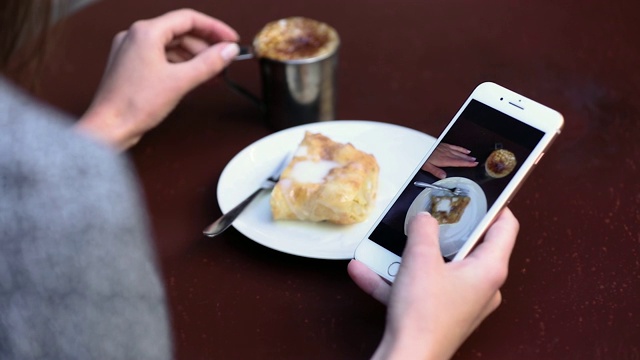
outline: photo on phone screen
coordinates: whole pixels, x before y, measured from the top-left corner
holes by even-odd
[[[454,256],[485,215],[544,136],[544,132],[476,100],[472,99],[444,136],[437,144],[433,152],[404,189],[391,207],[369,236],[371,240],[397,255],[401,257],[407,238],[407,228],[410,221],[418,212],[427,211],[440,223],[440,245],[443,257],[449,259]],[[457,161],[466,152],[456,151],[459,147],[469,151],[467,155],[476,160]],[[431,188],[424,184],[432,184],[451,189],[459,189],[457,195],[447,190]],[[446,176],[443,180],[434,175],[434,166],[446,172]]]

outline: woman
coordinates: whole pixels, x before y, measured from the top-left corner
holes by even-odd
[[[108,358],[163,359],[172,356],[167,307],[149,241],[149,233],[138,189],[127,160],[116,152],[132,145],[148,130],[158,124],[186,92],[220,71],[237,54],[237,33],[221,22],[190,10],[180,10],[152,20],[139,22],[115,38],[111,57],[98,93],[85,115],[76,122],[28,97],[4,77],[0,78],[0,241],[0,359],[75,359]],[[1,68],[3,75],[22,80],[33,72],[41,54],[31,51],[47,41],[40,38],[53,8],[47,1],[3,0],[0,4],[2,15]]]
[[[0,359],[62,358],[67,359],[113,358],[164,359],[172,356],[169,314],[150,245],[148,227],[137,185],[126,158],[117,153],[135,144],[146,131],[158,125],[188,91],[220,72],[238,52],[236,32],[221,21],[191,10],[177,10],[150,20],[140,21],[115,37],[104,78],[88,111],[76,122],[27,96],[6,78],[22,79],[38,67],[40,44],[45,44],[52,3],[41,0],[0,0],[0,91],[0,329]],[[500,302],[499,288],[506,278],[509,257],[518,229],[517,221],[506,209],[487,234],[485,240],[469,258],[455,264],[444,264],[438,250],[436,222],[425,213],[412,223],[403,263],[393,288],[355,259],[349,265],[348,272],[362,289],[389,306],[387,328],[375,358],[448,358],[469,334]],[[466,302],[449,306],[463,294]]]

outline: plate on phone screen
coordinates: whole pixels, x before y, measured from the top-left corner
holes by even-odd
[[[467,239],[476,225],[480,222],[487,211],[487,202],[485,193],[477,183],[469,179],[461,177],[450,177],[434,182],[435,185],[451,188],[462,188],[466,193],[470,200],[458,222],[451,224],[444,224],[440,225],[440,245],[443,256],[448,256],[453,255],[457,252]],[[413,217],[422,211],[427,211],[431,206],[431,195],[439,196],[448,195],[446,191],[428,188],[418,194],[408,209],[405,220],[405,235],[407,232],[408,224]]]
[[[282,252],[305,257],[323,259],[352,259],[356,247],[417,166],[435,141],[433,137],[412,129],[392,124],[370,121],[340,120],[308,124],[290,128],[274,133],[251,144],[236,155],[225,167],[218,182],[217,195],[219,206],[223,213],[227,212],[258,188],[262,181],[269,176],[287,154],[296,150],[306,131],[319,132],[338,142],[351,142],[357,149],[373,154],[376,158],[380,167],[378,194],[375,206],[368,218],[363,222],[351,225],[338,225],[297,221],[273,221],[269,201],[270,191],[264,191],[232,224],[237,230],[249,238],[265,246]]]

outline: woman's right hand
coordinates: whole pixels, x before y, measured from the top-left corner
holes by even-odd
[[[418,214],[410,225],[408,239],[399,272],[392,286],[357,260],[352,260],[347,269],[353,279],[363,290],[388,306],[387,323],[382,341],[374,357],[381,359],[405,359],[410,358],[433,359],[449,359],[472,332],[501,302],[500,288],[507,277],[509,260],[519,228],[518,222],[509,209],[505,208],[486,233],[483,241],[463,261],[445,262],[442,257],[438,240],[439,228],[436,220],[426,212]]]

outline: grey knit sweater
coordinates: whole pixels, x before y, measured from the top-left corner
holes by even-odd
[[[169,322],[163,290],[157,271],[140,194],[130,165],[124,157],[70,130],[71,122],[58,112],[31,99],[0,76],[0,359],[165,359],[171,357]]]

